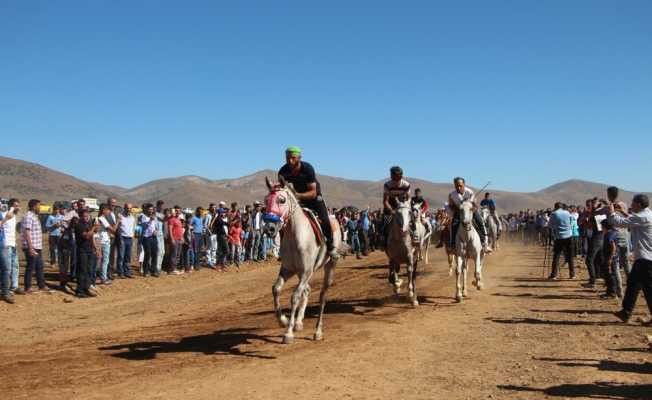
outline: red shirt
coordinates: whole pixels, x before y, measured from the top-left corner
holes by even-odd
[[[178,217],[174,216],[169,218],[168,223],[170,227],[170,232],[171,236],[174,241],[179,241],[183,240],[183,227]]]
[[[229,228],[228,241],[231,244],[241,245],[240,237],[242,232],[242,228],[238,226],[232,226]]]

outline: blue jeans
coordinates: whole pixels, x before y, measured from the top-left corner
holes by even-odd
[[[32,281],[32,273],[36,273],[37,283],[39,288],[43,290],[46,286],[44,276],[42,256],[42,250],[38,249],[35,249],[36,254],[35,256],[29,255],[29,251],[26,247],[24,250],[27,262],[24,277],[24,288],[27,292],[31,287]]]
[[[8,276],[8,280],[9,290],[11,291],[15,290],[18,286],[19,272],[19,265],[18,254],[15,246],[7,246],[2,248],[2,255],[4,263]]]
[[[117,271],[118,275],[123,276],[131,276],[131,262],[132,246],[133,238],[129,237],[121,237],[119,250],[118,254]]]
[[[202,239],[202,234],[200,233],[194,233],[193,251],[195,256],[193,264],[196,270],[197,269],[199,268],[199,262],[200,250],[203,242]]]
[[[15,246],[7,246],[3,248],[3,254],[5,266],[8,272],[8,275],[10,290],[14,290],[18,287],[19,271],[19,263],[18,254],[17,250]]]
[[[2,245],[0,245],[0,296],[7,296],[9,293],[9,269],[6,262],[5,258],[5,254],[6,248]]]
[[[108,268],[110,257],[110,242],[102,244],[101,252],[100,273],[100,279],[105,282],[108,278]]]
[[[353,250],[356,254],[360,252],[361,250],[360,242],[359,237],[357,232],[351,234],[351,245]]]

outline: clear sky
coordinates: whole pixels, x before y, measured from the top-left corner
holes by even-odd
[[[577,178],[612,183],[633,190],[652,190],[652,1],[377,1],[174,1],[34,1],[4,0],[0,4],[0,154],[39,163],[84,179],[130,187],[157,178],[192,174],[214,179],[241,176],[261,169],[280,167],[286,145],[300,145],[319,173],[358,179],[382,179],[394,163],[403,166],[407,175],[442,182],[460,174],[477,187],[491,180],[495,189],[534,191],[567,178]]]

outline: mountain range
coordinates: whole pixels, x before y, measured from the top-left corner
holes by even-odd
[[[85,197],[95,197],[101,202],[110,196],[118,198],[119,202],[128,201],[136,204],[161,199],[169,206],[177,204],[187,208],[219,201],[234,202],[244,204],[263,199],[267,191],[264,181],[265,176],[275,179],[276,171],[264,170],[239,178],[214,180],[196,176],[184,176],[154,180],[132,188],[127,188],[86,181],[35,163],[0,156],[0,197],[16,197],[23,200],[34,198],[47,202]],[[595,196],[606,197],[607,184],[571,179],[534,192],[513,192],[490,189],[500,211],[549,208],[557,201],[573,204],[582,204],[587,199]],[[320,175],[319,180],[328,206],[337,207],[349,205],[377,208],[381,205],[383,181],[356,180]],[[436,183],[416,178],[406,177],[413,188],[421,188],[424,196],[433,206],[440,207],[446,201],[447,195],[452,189],[452,183]],[[634,193],[621,190],[623,201],[629,201]]]

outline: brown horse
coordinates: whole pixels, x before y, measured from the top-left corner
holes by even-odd
[[[448,215],[445,209],[438,209],[435,215],[435,218],[437,222],[437,227],[436,231],[440,233],[440,240],[444,243],[444,247],[447,257],[449,268],[449,276],[452,276],[454,269],[453,263],[454,261],[456,252],[454,247],[450,245],[450,241],[451,229],[452,218]]]

